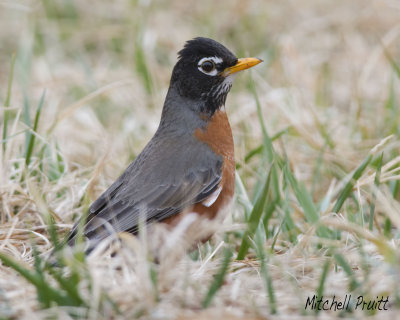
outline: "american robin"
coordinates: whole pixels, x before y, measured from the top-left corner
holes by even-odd
[[[160,124],[154,136],[138,156],[121,175],[90,207],[82,233],[89,243],[88,251],[95,247],[99,241],[113,234],[123,232],[137,233],[141,219],[148,223],[161,221],[174,226],[186,211],[193,212],[204,218],[213,219],[230,203],[234,195],[235,177],[234,145],[230,126],[225,110],[226,97],[238,72],[252,67],[263,61],[257,58],[247,58],[239,59],[223,45],[211,39],[199,37],[187,42],[179,54],[178,61],[173,70],[169,88],[163,107]],[[74,245],[79,222],[73,228],[69,236],[69,244]]]

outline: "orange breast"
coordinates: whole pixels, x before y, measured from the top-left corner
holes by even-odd
[[[222,188],[221,192],[215,202],[209,207],[199,203],[194,206],[192,211],[198,213],[207,218],[211,219],[215,218],[219,211],[228,205],[233,197],[235,184],[235,170],[234,149],[234,145],[231,128],[225,111],[220,110],[215,112],[205,130],[197,129],[194,134],[196,138],[208,144],[215,153],[223,157],[222,174],[222,178],[219,186]]]
[[[202,217],[212,219],[216,217],[220,211],[227,207],[234,195],[235,179],[234,145],[231,128],[225,111],[220,110],[215,112],[205,129],[196,129],[194,135],[198,140],[204,142],[217,154],[223,156],[222,173],[222,178],[219,186],[222,189],[218,197],[212,205],[206,206],[202,203],[197,203],[191,208],[185,211],[198,213]],[[164,220],[163,222],[172,225],[176,225],[182,217],[180,213]]]

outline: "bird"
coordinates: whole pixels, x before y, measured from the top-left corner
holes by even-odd
[[[110,187],[105,191],[90,205],[87,215],[75,224],[67,238],[68,246],[75,246],[79,226],[83,225],[83,235],[87,244],[87,252],[91,252],[99,242],[115,233],[126,232],[136,235],[142,222],[149,224],[160,222],[175,227],[187,212],[192,212],[202,218],[213,220],[228,207],[234,197],[235,174],[234,141],[225,108],[226,99],[235,77],[239,72],[252,67],[264,61],[258,58],[238,58],[222,44],[210,38],[198,37],[185,42],[183,49],[178,52],[178,60],[173,69],[158,128],[152,138],[136,158]]]

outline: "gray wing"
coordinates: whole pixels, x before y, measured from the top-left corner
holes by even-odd
[[[153,139],[136,159],[125,171],[90,207],[84,234],[88,239],[100,240],[115,232],[127,231],[136,234],[140,220],[148,221],[161,221],[205,199],[217,189],[221,180],[222,170],[222,157],[217,155],[205,144],[188,137],[183,142],[181,137],[178,144],[175,139]],[[76,235],[77,223],[69,236],[70,243]]]

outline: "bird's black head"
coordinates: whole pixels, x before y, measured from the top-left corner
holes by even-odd
[[[199,37],[192,40],[187,41],[183,49],[178,53],[179,59],[173,70],[170,86],[174,88],[180,96],[199,102],[193,105],[198,107],[200,112],[212,115],[217,110],[224,105],[228,93],[232,85],[234,76],[236,72],[249,68],[263,61],[255,58],[239,59],[229,50],[221,44],[211,39]]]

